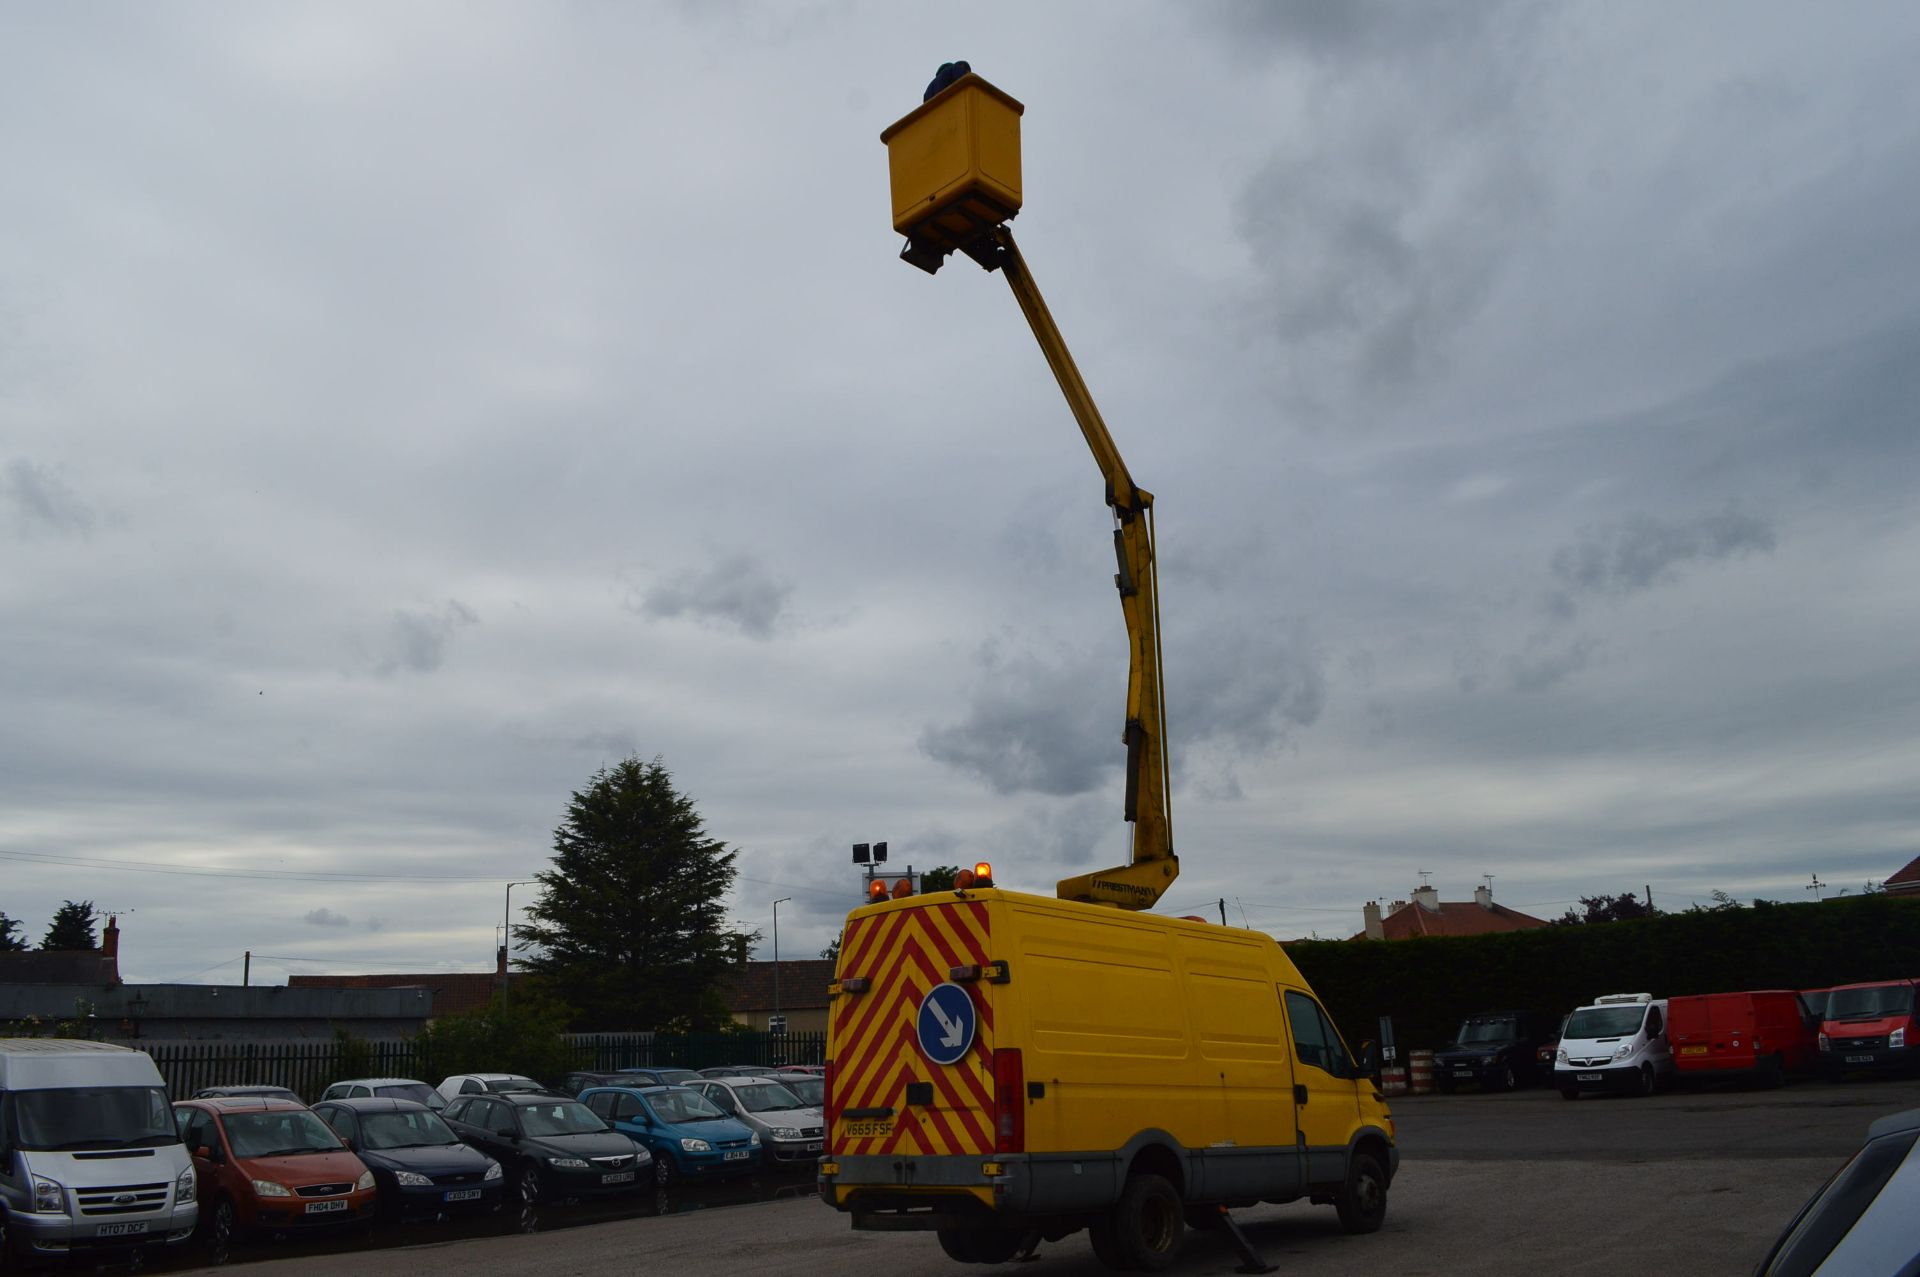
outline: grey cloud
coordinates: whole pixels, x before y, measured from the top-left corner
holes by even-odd
[[[685,573],[644,593],[637,610],[650,618],[665,619],[687,615],[701,621],[733,626],[752,639],[771,639],[794,587],[778,580],[752,556],[739,554],[722,558],[704,570]]]
[[[1549,635],[1534,635],[1522,651],[1508,656],[1506,661],[1511,687],[1520,692],[1535,692],[1547,690],[1586,667],[1597,644],[1590,638],[1580,636],[1565,641]]]
[[[313,926],[325,928],[344,928],[350,925],[350,919],[325,907],[319,907],[303,915],[303,921]]]
[[[1469,0],[1433,1],[1412,6],[1379,0],[1290,0],[1282,5],[1258,0],[1240,0],[1210,12],[1237,45],[1295,50],[1320,58],[1397,58],[1433,50],[1456,48],[1478,42],[1495,23],[1504,21],[1511,6]]]
[[[1712,562],[1774,550],[1776,535],[1770,521],[1730,509],[1688,521],[1665,521],[1642,516],[1612,526],[1586,530],[1577,541],[1554,552],[1551,571],[1570,591],[1622,597],[1675,579],[1680,566],[1694,562]],[[1570,609],[1563,601],[1558,607],[1563,613]]]
[[[10,521],[16,533],[28,538],[43,534],[65,537],[85,536],[91,532],[94,520],[90,509],[59,476],[47,467],[17,456],[0,469],[0,506],[10,511]]]
[[[383,649],[374,666],[376,673],[390,675],[400,672],[428,673],[440,668],[445,660],[448,645],[455,632],[478,623],[478,618],[472,611],[456,600],[449,599],[445,605],[434,611],[396,610],[393,614]]]
[[[1028,791],[1057,795],[1079,794],[1095,788],[1124,755],[1118,742],[1124,685],[1097,677],[1092,662],[1082,657],[1044,659],[1027,653],[1004,657],[998,644],[988,643],[975,656],[983,675],[964,721],[950,726],[928,726],[920,735],[919,748],[930,758],[982,778],[998,794]]]

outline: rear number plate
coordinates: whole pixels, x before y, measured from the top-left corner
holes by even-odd
[[[1874,1057],[1870,1055],[1850,1055],[1845,1057],[1845,1063],[1852,1064],[1870,1064],[1874,1062]]]
[[[1452,1074],[1457,1078],[1470,1078],[1474,1075],[1471,1068],[1456,1068]]]
[[[1602,1081],[1602,1074],[1595,1072],[1581,1073],[1576,1075],[1576,1080],[1580,1082],[1598,1082]]]
[[[822,1142],[818,1141],[808,1142],[806,1146],[807,1151],[812,1152],[819,1152],[822,1148]]]
[[[723,1160],[728,1161],[743,1161],[748,1159],[750,1155],[750,1150],[725,1151],[723,1155]]]
[[[480,1199],[482,1195],[482,1190],[475,1188],[470,1189],[461,1189],[448,1191],[444,1196],[444,1201],[449,1202],[467,1201]]]
[[[1687,1055],[1703,1055],[1708,1053],[1709,1047],[1702,1045],[1682,1046],[1680,1054]]]
[[[348,1202],[342,1198],[334,1200],[310,1202],[305,1205],[305,1213],[310,1215],[343,1211],[348,1209]]]
[[[843,1124],[842,1135],[846,1138],[853,1139],[889,1136],[893,1129],[893,1123],[891,1119],[847,1121]]]
[[[603,1174],[600,1181],[604,1184],[613,1184],[631,1182],[636,1179],[636,1171],[623,1171]]]
[[[144,1234],[148,1232],[149,1222],[104,1223],[98,1227],[97,1235],[102,1237]]]

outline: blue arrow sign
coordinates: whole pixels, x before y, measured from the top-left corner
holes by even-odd
[[[976,1009],[966,990],[957,984],[945,983],[931,987],[921,1002],[917,1018],[917,1034],[920,1047],[929,1060],[938,1065],[951,1065],[963,1058],[972,1044],[977,1026]]]

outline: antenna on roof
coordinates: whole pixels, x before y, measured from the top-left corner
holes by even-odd
[[[1421,870],[1415,871],[1421,880],[1421,884],[1422,888],[1430,886],[1430,878],[1433,871]]]

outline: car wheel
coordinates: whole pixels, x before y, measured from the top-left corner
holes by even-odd
[[[521,1231],[532,1233],[538,1226],[538,1206],[541,1190],[537,1167],[530,1163],[521,1167],[517,1180],[518,1213],[516,1223]]]
[[[658,1187],[664,1189],[673,1187],[679,1178],[678,1169],[671,1155],[665,1152],[656,1154],[654,1174],[655,1182]]]
[[[1455,1081],[1451,1078],[1436,1078],[1434,1083],[1436,1092],[1443,1095],[1454,1094],[1456,1087]]]
[[[1172,1264],[1178,1253],[1185,1231],[1184,1207],[1177,1192],[1165,1178],[1149,1172],[1130,1176],[1116,1205],[1093,1226],[1095,1250],[1107,1266],[1122,1271],[1162,1272]]]
[[[1768,1089],[1775,1089],[1785,1085],[1787,1080],[1787,1075],[1783,1057],[1776,1055],[1768,1060],[1763,1068],[1761,1076],[1761,1085]]]
[[[1511,1064],[1505,1064],[1494,1082],[1494,1089],[1505,1092],[1510,1092],[1518,1089],[1518,1079]]]
[[[1370,1233],[1378,1230],[1384,1221],[1387,1203],[1387,1181],[1381,1165],[1373,1155],[1366,1153],[1354,1153],[1351,1158],[1346,1181],[1335,1200],[1336,1210],[1343,1229],[1350,1234]]]
[[[234,1205],[230,1200],[222,1199],[215,1205],[208,1227],[207,1249],[209,1262],[214,1265],[224,1265],[230,1260],[233,1244],[237,1230],[237,1215]]]
[[[1654,1094],[1656,1087],[1656,1079],[1651,1065],[1644,1064],[1640,1067],[1637,1093],[1642,1097],[1648,1097]]]

